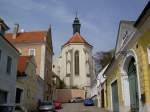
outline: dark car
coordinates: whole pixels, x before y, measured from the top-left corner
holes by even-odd
[[[14,106],[2,105],[0,105],[0,112],[13,112],[14,108]]]
[[[81,97],[75,97],[71,99],[68,101],[71,103],[81,103],[85,100]]]
[[[84,105],[87,106],[94,106],[94,101],[90,98],[88,98],[84,100]]]
[[[39,107],[39,111],[42,112],[55,112],[55,109],[53,103],[50,101],[44,101],[40,103]]]

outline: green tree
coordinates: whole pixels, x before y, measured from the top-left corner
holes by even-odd
[[[59,85],[57,85],[57,88],[60,89],[65,89],[66,87],[66,85],[64,81],[63,80],[59,80]]]
[[[114,49],[108,51],[104,51],[96,52],[96,55],[95,53],[94,57],[96,68],[96,74],[98,74],[108,63],[109,65],[109,63],[111,60],[114,54]]]

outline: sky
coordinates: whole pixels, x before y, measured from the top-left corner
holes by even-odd
[[[93,47],[93,55],[98,51],[106,51],[110,49],[115,48],[116,39],[117,37],[118,27],[120,20],[128,20],[135,21],[139,16],[142,11],[148,2],[148,0],[0,0],[0,16],[6,23],[10,28],[11,33],[15,23],[19,23],[20,29],[24,29],[26,31],[44,31],[48,29],[51,24],[52,32],[53,47],[55,55],[57,55],[60,53],[61,47],[73,34],[72,23],[76,15],[76,11],[78,12],[78,16],[80,20],[81,26],[81,34]]]

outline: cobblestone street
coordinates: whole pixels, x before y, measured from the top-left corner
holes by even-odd
[[[85,106],[81,103],[66,103],[62,105],[63,108],[62,109],[57,111],[58,112],[109,112],[103,109],[101,109],[95,106]]]

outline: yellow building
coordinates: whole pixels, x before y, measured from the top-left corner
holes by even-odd
[[[37,85],[37,80],[36,80],[37,78],[35,72],[36,74],[36,66],[35,61],[33,56],[20,56],[18,62],[18,70],[17,74],[16,91],[16,103],[17,107],[23,109],[25,111],[30,112],[36,109],[37,108],[38,100],[36,97],[38,93],[37,92],[37,88],[36,83]]]
[[[150,59],[150,3],[149,1],[147,5],[139,17],[135,22],[131,21],[121,21],[119,27],[118,35],[116,44],[115,53],[115,54],[104,74],[106,78],[104,85],[105,93],[104,97],[105,101],[105,107],[116,112],[130,112],[128,111],[135,112],[150,112]]]

